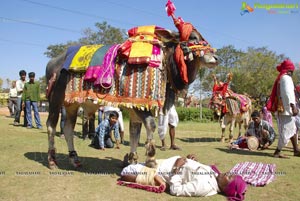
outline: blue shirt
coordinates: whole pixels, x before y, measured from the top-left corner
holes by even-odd
[[[109,119],[105,119],[105,120],[101,122],[98,126],[95,131],[99,138],[99,144],[101,148],[105,148],[104,143],[105,136],[109,136],[111,131],[114,131],[114,135],[116,140],[118,140],[120,139],[119,132],[119,124],[117,121],[114,125],[110,126],[110,124]]]
[[[273,128],[267,121],[263,120],[261,120],[260,124],[256,128],[255,125],[253,121],[251,121],[248,127],[247,133],[258,138],[262,137],[261,136],[261,133],[263,129],[268,131],[269,132],[268,139],[269,145],[270,145],[274,142],[276,134],[274,129]]]

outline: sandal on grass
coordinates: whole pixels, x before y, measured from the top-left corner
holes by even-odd
[[[162,151],[166,151],[166,146],[163,146],[159,149]]]
[[[170,147],[170,150],[181,150],[181,148],[176,145],[174,145]]]
[[[278,154],[274,154],[275,159],[276,158],[280,158],[289,159],[289,157],[284,155]]]

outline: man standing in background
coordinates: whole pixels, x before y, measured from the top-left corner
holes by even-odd
[[[26,111],[26,118],[28,122],[27,127],[28,128],[32,128],[33,124],[32,123],[31,106],[34,112],[34,117],[36,125],[36,126],[38,129],[42,129],[38,108],[38,103],[40,99],[40,84],[34,80],[35,78],[35,74],[34,72],[30,72],[29,75],[29,82],[25,83],[24,88],[23,94],[22,95],[22,99],[25,103]]]
[[[20,123],[20,119],[22,108],[22,99],[23,89],[26,82],[26,72],[25,70],[21,70],[19,73],[20,79],[16,81],[17,99],[17,104],[15,118],[14,122],[14,126],[18,126]],[[26,109],[24,107],[24,122],[23,126],[26,127],[27,125],[26,113]]]

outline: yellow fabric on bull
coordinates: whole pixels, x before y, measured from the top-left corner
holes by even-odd
[[[75,71],[86,71],[86,70],[89,66],[91,60],[94,54],[97,50],[103,46],[104,45],[84,45],[86,46],[81,46],[80,48],[73,58],[69,69]]]
[[[153,45],[151,43],[147,42],[142,42],[143,40],[148,41],[152,41],[154,37],[155,27],[155,25],[150,25],[152,26],[142,26],[138,27],[138,30],[136,36],[132,37],[133,38],[135,42],[133,42],[129,56],[129,58],[136,58],[143,57],[147,57],[151,58]],[[149,33],[149,35],[144,35],[145,33]],[[141,35],[138,34],[141,33]]]
[[[136,179],[136,181],[138,184],[147,185],[155,186],[154,176],[156,175],[156,169],[147,167],[146,166],[142,168],[140,173],[138,175]]]

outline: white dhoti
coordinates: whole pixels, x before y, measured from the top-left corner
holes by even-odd
[[[276,147],[280,150],[287,145],[291,137],[295,134],[296,134],[296,127],[295,118],[291,117],[293,116],[285,115],[278,115],[277,121],[278,123],[278,133],[279,131],[278,147]]]
[[[177,127],[179,120],[177,112],[174,105],[170,108],[170,109],[165,115],[163,114],[159,114],[158,121],[158,134],[161,140],[165,139],[165,136],[167,132],[168,126],[168,124],[173,125],[171,126]]]

